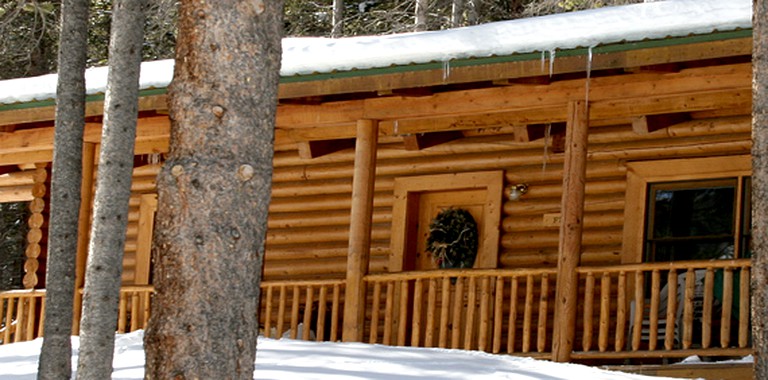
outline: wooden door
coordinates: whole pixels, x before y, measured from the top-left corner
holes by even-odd
[[[406,260],[413,260],[413,270],[420,270],[439,269],[433,258],[432,254],[426,250],[426,242],[430,232],[429,227],[430,223],[442,210],[450,208],[462,208],[468,210],[478,225],[478,236],[482,236],[483,230],[483,217],[485,210],[486,189],[469,189],[454,191],[434,191],[419,193],[418,211],[413,212],[414,217],[418,217],[417,226],[417,237],[415,245],[408,245],[409,252],[405,253]],[[486,247],[478,246],[478,254]]]

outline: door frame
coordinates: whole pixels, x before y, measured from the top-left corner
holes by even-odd
[[[394,185],[394,199],[392,215],[392,222],[391,247],[389,266],[389,272],[400,272],[404,270],[405,251],[409,241],[415,239],[416,229],[414,225],[414,212],[418,218],[418,201],[420,193],[434,191],[440,191],[482,189],[486,189],[485,210],[482,223],[484,227],[479,240],[478,254],[474,268],[496,268],[498,264],[498,257],[501,209],[503,186],[503,171],[491,171],[445,174],[396,178]]]

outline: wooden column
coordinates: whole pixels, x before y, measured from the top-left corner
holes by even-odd
[[[36,167],[33,179],[32,194],[33,198],[29,206],[31,213],[28,220],[27,246],[25,251],[26,257],[24,268],[25,274],[23,278],[23,284],[25,289],[34,289],[38,284],[39,280],[37,274],[39,267],[39,257],[42,251],[41,242],[43,235],[42,227],[44,223],[45,197],[47,190],[47,182],[48,174],[46,168],[46,164],[36,164]]]
[[[560,228],[555,313],[552,359],[557,362],[569,362],[574,343],[578,300],[578,279],[576,270],[580,262],[583,224],[583,219],[589,115],[588,106],[585,101],[573,101],[568,103],[568,115],[566,133],[566,145],[564,167],[563,192],[561,206],[561,224]]]
[[[342,340],[346,342],[361,341],[363,336],[363,329],[366,294],[363,278],[368,273],[369,263],[371,224],[373,204],[377,145],[378,135],[378,122],[373,120],[358,120],[357,125],[351,211],[349,242],[349,250],[347,262],[347,269]]]
[[[78,237],[76,263],[75,290],[73,310],[73,322],[72,331],[73,335],[79,335],[79,328],[81,315],[82,299],[82,294],[80,290],[84,287],[85,268],[87,259],[90,226],[90,222],[92,207],[92,202],[96,156],[97,148],[95,143],[83,142],[82,161],[81,196],[78,225]]]

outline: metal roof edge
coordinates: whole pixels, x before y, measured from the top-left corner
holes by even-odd
[[[400,65],[370,69],[281,77],[280,84],[287,84],[337,79],[392,74],[413,71],[442,70],[447,65],[451,67],[465,67],[535,60],[540,60],[544,51],[498,56],[460,59],[443,62],[434,62],[419,64]],[[591,49],[591,54],[602,54],[644,49],[664,47],[752,37],[752,28],[721,32],[717,31],[711,33],[681,37],[669,37],[661,39],[614,43],[592,47],[581,47],[556,51],[556,57],[566,57],[588,55]],[[55,98],[46,100],[7,104],[0,104],[0,112],[51,106],[55,105]],[[146,89],[139,92],[140,97],[161,95],[167,93],[167,87]],[[105,94],[94,94],[86,97],[86,102],[103,101]]]

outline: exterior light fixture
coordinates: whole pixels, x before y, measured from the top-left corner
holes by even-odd
[[[511,201],[518,201],[522,196],[528,192],[528,185],[526,184],[517,184],[513,186],[512,186],[509,191],[508,196]]]

